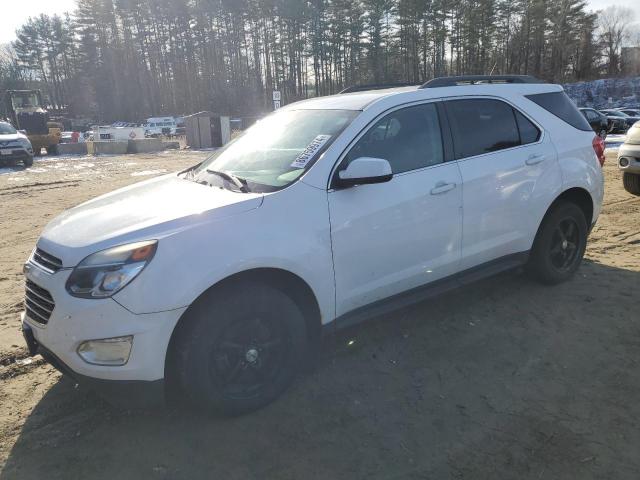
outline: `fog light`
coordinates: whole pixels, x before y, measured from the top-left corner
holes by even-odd
[[[630,162],[629,163],[629,159],[625,157],[621,157],[619,160],[619,163],[620,167],[628,167]]]
[[[96,365],[117,366],[126,364],[129,358],[132,346],[133,336],[118,337],[105,339],[85,341],[79,345],[77,352],[82,359],[87,363]]]

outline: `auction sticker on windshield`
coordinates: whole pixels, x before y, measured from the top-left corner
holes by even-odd
[[[305,168],[307,164],[326,143],[331,137],[331,135],[317,135],[312,141],[305,149],[304,151],[299,154],[291,165],[291,167],[298,168]]]

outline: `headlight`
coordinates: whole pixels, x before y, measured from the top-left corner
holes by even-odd
[[[92,254],[87,257],[76,266],[66,283],[66,289],[73,296],[83,298],[108,298],[123,288],[135,278],[153,258],[157,247],[157,241],[153,240],[118,246]]]

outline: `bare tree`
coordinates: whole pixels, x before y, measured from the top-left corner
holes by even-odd
[[[630,8],[613,5],[600,12],[598,19],[598,23],[600,39],[603,46],[603,54],[606,60],[607,70],[608,75],[616,75],[620,73],[620,63],[621,49],[624,43],[629,37],[634,19],[634,12]]]

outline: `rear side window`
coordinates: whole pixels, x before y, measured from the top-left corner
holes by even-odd
[[[520,141],[521,145],[524,145],[536,142],[540,137],[540,132],[538,128],[528,119],[524,115],[518,111],[514,109],[514,111],[520,135]]]
[[[498,100],[486,99],[470,99],[468,100],[454,100],[445,102],[454,142],[455,157],[458,159],[492,152],[520,145],[520,133],[512,107],[506,103]]]
[[[592,130],[588,122],[575,105],[566,94],[565,92],[553,92],[547,93],[528,95],[525,97],[527,98],[554,115],[579,130],[588,131]]]

